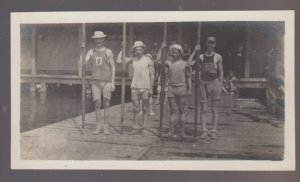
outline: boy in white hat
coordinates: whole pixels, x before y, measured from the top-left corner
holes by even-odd
[[[176,119],[176,107],[178,110],[178,122],[180,126],[180,136],[184,138],[188,137],[185,132],[185,112],[186,96],[191,94],[191,88],[190,81],[188,81],[190,78],[188,73],[190,69],[188,64],[184,61],[181,58],[183,51],[182,47],[178,44],[174,44],[170,46],[167,60],[165,65],[168,70],[167,74],[168,86],[168,91],[167,95],[169,103],[170,109],[170,128],[168,133],[164,136],[168,137],[172,137],[175,133],[175,128],[177,124]],[[162,47],[166,46],[165,42]]]
[[[106,36],[102,31],[95,31],[92,37],[95,43],[95,48],[89,50],[86,55],[86,64],[90,63],[92,66],[92,91],[93,99],[95,107],[95,112],[97,123],[96,129],[94,133],[97,134],[102,132],[102,130],[104,134],[111,134],[108,128],[109,116],[109,110],[110,104],[111,94],[115,89],[115,67],[114,63],[113,52],[109,49],[105,48],[104,43]],[[104,116],[102,120],[101,113],[101,95],[103,95]]]
[[[131,86],[131,97],[134,109],[134,119],[135,125],[132,127],[135,129],[142,129],[147,127],[147,120],[148,112],[149,98],[152,94],[152,90],[154,79],[154,68],[152,60],[148,57],[144,55],[144,51],[146,47],[142,41],[135,41],[132,48],[133,56],[125,59],[126,63],[132,64],[133,70],[133,76]],[[140,105],[142,104],[143,113],[142,122],[143,120],[142,127],[138,120],[138,116]],[[122,54],[122,50],[118,56],[117,62],[120,63],[122,62],[121,56]],[[142,103],[139,102],[142,100]]]
[[[200,80],[199,84],[200,98],[200,102],[201,108],[200,117],[202,124],[202,130],[201,139],[213,139],[213,140],[217,139],[217,132],[218,110],[218,104],[220,100],[220,95],[222,90],[223,84],[223,75],[222,56],[214,51],[216,44],[216,37],[207,37],[206,44],[206,51],[204,54],[200,54],[200,64],[199,62],[200,70]],[[206,126],[207,120],[207,106],[208,98],[211,99],[212,121],[213,126],[211,130],[208,130]],[[195,63],[193,59],[197,51],[200,51],[201,49],[200,45],[196,45],[195,48],[188,61],[191,65]]]

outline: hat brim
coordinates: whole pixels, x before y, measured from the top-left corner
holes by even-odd
[[[215,40],[207,40],[207,42],[217,43],[216,42]]]
[[[144,45],[140,45],[136,46],[133,46],[132,49],[134,49],[138,47],[146,48],[146,46]]]
[[[106,38],[108,36],[106,35],[104,36],[92,36],[93,39],[102,38]]]

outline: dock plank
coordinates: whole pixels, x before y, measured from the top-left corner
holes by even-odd
[[[137,132],[130,127],[134,124],[131,102],[125,105],[124,134],[120,134],[121,129],[120,122],[120,113],[121,109],[120,105],[112,106],[110,112],[110,127],[111,135],[93,134],[96,125],[95,114],[89,112],[86,116],[86,126],[83,130],[81,127],[81,116],[68,119],[36,129],[21,133],[21,158],[31,160],[203,160],[215,160],[238,159],[243,160],[247,159],[264,160],[282,160],[284,155],[284,123],[281,121],[275,121],[282,124],[276,127],[271,123],[254,121],[251,117],[234,112],[229,115],[225,109],[220,108],[220,119],[218,127],[218,139],[215,141],[208,141],[197,138],[189,139],[183,139],[178,137],[172,138],[160,138],[158,134],[159,128],[159,109],[158,105],[154,105],[155,116],[149,116],[149,129]],[[193,137],[194,131],[194,110],[188,107],[187,111],[186,132]],[[163,126],[165,132],[169,125],[169,109],[166,105]],[[245,112],[254,112],[252,108],[247,108],[246,106],[236,108]],[[197,130],[199,136],[201,129],[201,124],[199,121]],[[254,102],[251,106],[262,107]],[[263,108],[259,108],[261,115],[264,111]],[[207,126],[211,127],[211,123]]]

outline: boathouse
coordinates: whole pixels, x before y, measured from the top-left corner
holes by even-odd
[[[271,113],[276,113],[280,108],[282,111],[282,104],[278,104],[278,98],[282,97],[284,72],[284,22],[201,22],[201,30],[200,41],[203,48],[207,36],[215,36],[217,40],[216,52],[220,53],[223,57],[224,72],[225,76],[230,71],[234,71],[239,80],[235,82],[240,91],[238,97],[250,97],[262,99],[269,108]],[[65,83],[82,84],[82,68],[81,49],[80,44],[86,39],[86,50],[94,46],[91,37],[94,31],[99,30],[105,32],[108,36],[105,43],[108,48],[112,49],[115,57],[122,48],[121,43],[124,37],[123,27],[123,23],[89,23],[84,26],[80,24],[21,24],[21,82],[42,83],[45,85],[49,83]],[[156,50],[163,40],[164,29],[167,28],[167,42],[174,41],[184,46],[187,52],[192,51],[197,41],[197,28],[198,22],[180,22],[176,23],[168,23],[165,28],[163,23],[128,23],[125,25],[127,30],[125,36],[127,51],[135,40],[142,40],[147,46],[147,51]],[[116,84],[121,84],[122,70],[122,64],[116,64],[117,73],[117,79]],[[130,70],[127,66],[124,73],[126,77],[126,84],[130,84]],[[90,71],[87,67],[87,81],[89,78]]]

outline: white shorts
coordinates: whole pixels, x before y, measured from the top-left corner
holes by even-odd
[[[92,90],[93,100],[96,101],[96,100],[101,99],[101,94],[103,94],[103,97],[109,100],[111,99],[111,83],[109,82],[101,82],[97,83],[92,83]]]
[[[162,92],[161,91],[161,86],[159,84],[157,88],[158,93]],[[165,86],[164,92],[165,91],[167,94],[168,90],[168,86]]]

